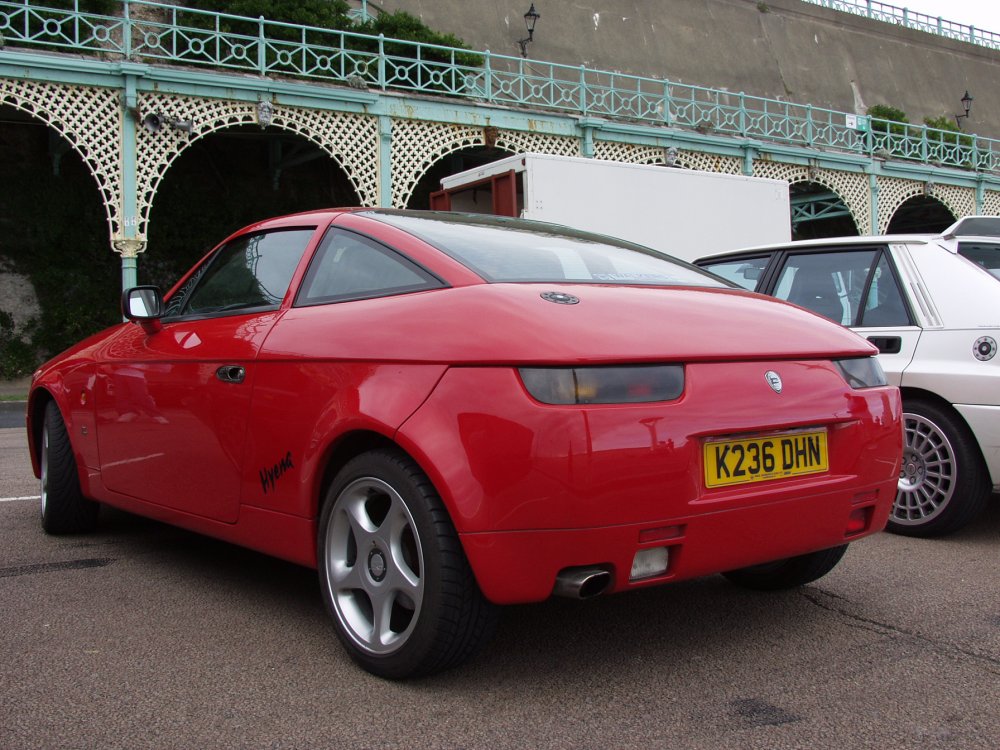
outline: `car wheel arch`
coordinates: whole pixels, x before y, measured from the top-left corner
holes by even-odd
[[[394,450],[404,455],[415,463],[427,475],[435,489],[441,496],[442,501],[453,522],[455,516],[449,499],[442,490],[442,476],[428,465],[427,457],[378,431],[367,429],[357,429],[338,436],[328,445],[321,463],[322,469],[316,473],[317,481],[312,490],[311,516],[317,520],[322,512],[323,499],[330,485],[344,466],[355,457],[364,453],[380,449]]]
[[[972,430],[960,412],[947,400],[938,394],[934,392],[919,388],[900,386],[900,391],[903,401],[903,409],[905,413],[907,402],[915,400],[926,401],[930,402],[942,409],[946,410],[961,426],[971,434]],[[978,449],[982,458],[982,456],[978,441],[974,441]]]
[[[357,429],[337,436],[326,448],[320,463],[321,468],[316,474],[316,481],[312,491],[310,513],[312,517],[318,519],[322,509],[322,504],[328,488],[344,465],[358,455],[379,448],[398,448],[395,442],[381,433],[374,430]]]
[[[455,501],[443,476],[417,445],[397,441],[379,432],[372,430],[359,429],[339,436],[328,446],[322,463],[323,469],[317,472],[317,481],[313,487],[310,514],[318,523],[328,489],[344,466],[355,457],[364,453],[380,449],[394,450],[412,461],[427,477],[437,493],[452,523],[459,532],[459,539],[464,548],[464,542],[461,537],[461,515],[456,508]]]
[[[47,388],[35,388],[30,395],[26,410],[28,419],[29,441],[30,458],[37,474],[40,465],[41,447],[41,438],[47,406],[50,402],[57,401],[54,395]],[[65,420],[65,409],[60,408]]]
[[[936,394],[922,389],[902,389],[904,422],[904,465],[900,477],[900,487],[886,530],[909,536],[927,537],[947,535],[963,527],[979,514],[989,500],[989,476],[979,440],[961,413],[948,401]],[[907,457],[911,439],[911,418],[915,451],[911,462]]]

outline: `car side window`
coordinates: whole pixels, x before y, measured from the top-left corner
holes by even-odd
[[[1000,244],[963,242],[959,246],[958,251],[960,255],[968,259],[990,272],[994,276],[1000,279]]]
[[[281,230],[242,236],[223,246],[168,302],[167,316],[204,315],[232,311],[277,309],[286,293],[293,274],[315,230],[310,228]]]
[[[899,285],[892,271],[887,256],[883,254],[873,273],[862,316],[857,326],[864,327],[874,327],[905,326],[910,324],[910,320]]]
[[[778,278],[773,295],[811,310],[843,325],[852,325],[859,315],[866,282],[879,250],[873,249],[850,251],[818,252],[788,255]]]
[[[770,260],[771,255],[757,258],[742,258],[738,260],[730,260],[699,264],[703,268],[743,288],[751,291],[755,290]]]
[[[442,282],[428,272],[390,248],[356,233],[334,228],[323,239],[310,264],[295,302],[296,307],[393,295],[442,287]]]

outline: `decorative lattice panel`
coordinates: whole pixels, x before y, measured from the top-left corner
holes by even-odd
[[[635,164],[655,164],[662,165],[667,163],[667,148],[608,141],[596,141],[594,145],[594,157],[603,160],[609,160]],[[686,169],[703,169],[697,164],[703,162],[697,153],[677,150],[674,159],[674,166]]]
[[[502,130],[497,133],[497,146],[518,153],[538,153],[563,156],[581,156],[579,139],[545,134],[519,131]]]
[[[411,120],[394,120],[392,127],[392,207],[405,208],[418,182],[436,162],[449,154],[470,147],[486,145],[487,129],[442,123]],[[530,132],[496,130],[490,134],[495,146],[513,153],[530,152],[574,156],[580,156],[578,139]]]
[[[808,167],[802,165],[790,164],[768,160],[755,160],[753,164],[753,176],[771,179],[785,180],[791,183],[801,182],[810,180]]]
[[[139,236],[145,237],[151,205],[157,188],[168,167],[189,144],[213,132],[244,124],[258,124],[258,103],[167,95],[145,94],[139,100],[140,120],[151,112],[159,115],[161,119],[190,124],[190,131],[166,125],[154,133],[143,127],[137,128],[137,192],[139,224]],[[378,125],[375,117],[317,110],[310,110],[274,105],[271,125],[295,132],[315,143],[332,157],[345,171],[364,205],[376,205],[378,190]]]
[[[635,164],[665,164],[665,149],[661,147],[631,144],[614,141],[595,140],[594,145],[594,158],[601,160],[614,161]]]
[[[683,151],[678,159],[688,163],[692,169],[720,173],[737,175],[742,174],[742,162],[740,158],[693,151]]]
[[[25,80],[0,79],[0,104],[7,104],[39,118],[65,138],[84,161],[95,178],[105,206],[109,227],[109,238],[121,234],[121,194],[122,150],[120,145],[122,112],[118,90],[72,86]]]
[[[379,174],[379,152],[378,117],[328,111],[293,108],[275,105],[273,125],[293,131],[313,141],[339,164],[358,193],[361,205],[378,206]]]
[[[981,215],[996,216],[1000,216],[1000,192],[994,191],[985,191],[983,203],[981,210]]]
[[[878,177],[877,182],[879,193],[879,208],[878,225],[880,234],[887,232],[891,219],[902,204],[914,196],[926,195],[939,201],[955,216],[963,216],[974,212],[975,204],[974,189],[891,177]]]
[[[943,203],[955,217],[960,217],[974,214],[976,202],[975,195],[975,189],[966,187],[933,183],[928,194]]]
[[[784,180],[792,184],[804,182],[811,182],[822,185],[835,193],[845,204],[860,234],[866,235],[871,233],[870,217],[871,213],[871,205],[868,175],[861,173],[854,173],[812,168],[802,165],[789,164],[768,160],[755,160],[754,165],[754,176]]]

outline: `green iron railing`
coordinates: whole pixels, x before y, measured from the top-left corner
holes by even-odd
[[[939,17],[915,12],[905,7],[900,7],[872,0],[803,0],[809,3],[860,16],[938,35],[948,38],[1000,50],[1000,34],[984,30],[971,25],[954,22]]]
[[[858,154],[874,159],[900,159],[930,165],[993,172],[1000,171],[1000,141],[921,126],[898,124],[806,105],[643,77],[495,54],[310,27],[198,10],[144,0],[120,0],[120,15],[104,16],[81,11],[76,0],[70,10],[47,8],[37,0],[0,1],[0,31],[7,46],[27,45],[130,60],[237,70],[269,77],[293,77],[365,88],[437,94],[493,104],[512,105],[647,124],[687,128],[707,134]]]

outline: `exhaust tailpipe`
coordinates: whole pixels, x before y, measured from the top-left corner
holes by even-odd
[[[589,599],[604,593],[611,583],[611,575],[609,571],[602,568],[587,567],[566,568],[557,575],[553,593],[556,596],[579,599]]]

